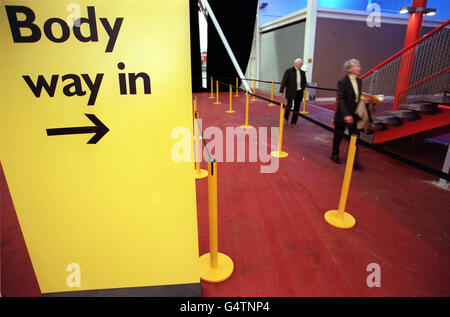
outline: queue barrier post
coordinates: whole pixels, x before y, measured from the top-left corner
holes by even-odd
[[[197,112],[197,96],[194,96],[194,113],[196,116]]]
[[[196,179],[200,179],[204,178],[208,176],[208,171],[200,168],[201,154],[200,147],[201,143],[200,141],[201,137],[199,132],[198,121],[198,113],[196,113],[196,116],[194,120],[194,143],[195,141],[194,147],[195,153],[195,177]]]
[[[199,258],[200,266],[200,276],[201,280],[211,283],[219,283],[229,278],[234,270],[234,264],[230,257],[223,253],[218,252],[218,226],[217,179],[217,162],[213,160],[208,163],[208,196],[209,218],[209,234],[210,252],[203,255]]]
[[[228,113],[233,113],[236,111],[232,109],[232,86],[230,83],[229,88],[229,106],[230,104],[229,110],[225,111]]]
[[[219,100],[219,84],[217,79],[216,81],[216,102],[213,104],[221,104],[221,102]]]
[[[274,82],[272,81],[271,96],[271,102],[267,105],[271,107],[275,106],[274,102],[273,104],[274,92]]]
[[[242,125],[241,128],[244,129],[249,129],[253,128],[252,126],[248,125],[248,121],[249,107],[249,101],[248,92],[246,92],[246,110],[245,125]]]
[[[278,146],[278,150],[276,151],[271,152],[271,156],[279,158],[284,158],[288,156],[288,153],[283,151],[282,150],[283,130],[284,124],[283,122],[285,109],[283,104],[281,104],[280,107],[280,121]]]
[[[210,99],[214,99],[215,97],[214,98],[213,85],[213,78],[211,75],[211,82],[210,84],[211,88],[211,92],[209,98]]]
[[[197,96],[194,96],[194,119],[199,119],[198,110]],[[201,141],[202,137],[201,134],[200,136],[199,134],[198,137]],[[196,138],[194,132],[194,139]],[[195,129],[194,130],[195,132]]]
[[[305,88],[303,99],[304,99],[303,102],[303,111],[299,112],[302,114],[306,114],[310,113],[306,111],[306,106],[307,92],[307,88]]]
[[[239,97],[238,90],[238,77],[236,77],[236,90],[235,97]]]
[[[341,193],[338,210],[330,210],[325,213],[324,217],[327,223],[335,227],[342,229],[349,229],[355,226],[356,221],[354,217],[350,214],[345,211],[346,202],[347,200],[353,166],[355,158],[356,150],[356,143],[357,137],[356,135],[352,135],[350,140],[350,144],[348,153],[344,177]]]
[[[257,81],[253,80],[253,95],[251,101],[255,101],[257,100],[255,95],[256,93],[256,82]]]

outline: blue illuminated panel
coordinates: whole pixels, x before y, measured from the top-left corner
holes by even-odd
[[[366,11],[367,6],[373,3],[376,3],[380,6],[381,12],[392,13],[396,14],[402,6],[412,6],[412,0],[318,0],[318,6],[321,7]],[[259,20],[259,25],[267,23],[293,12],[303,9],[307,7],[307,0],[260,0],[259,3],[268,3],[263,9],[260,9]],[[427,7],[437,9],[436,14],[433,18],[446,19],[450,19],[450,1],[436,0],[427,0]]]

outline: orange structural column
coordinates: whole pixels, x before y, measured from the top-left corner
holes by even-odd
[[[411,76],[413,69],[415,57],[415,49],[412,48],[405,51],[402,55],[401,63],[397,83],[393,106],[393,110],[397,110],[401,104],[406,103],[407,89],[410,83]],[[407,29],[404,44],[405,49],[419,38],[424,12],[412,12],[410,15]],[[413,0],[412,8],[425,8],[428,0]]]

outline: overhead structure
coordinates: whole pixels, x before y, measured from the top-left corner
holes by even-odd
[[[207,11],[220,37],[234,66],[246,90],[252,92],[238,63],[236,59],[220,26],[207,0],[199,0],[199,3],[203,2],[204,3],[199,5],[204,7]]]

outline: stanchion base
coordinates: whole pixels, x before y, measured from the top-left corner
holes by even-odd
[[[235,110],[228,110],[225,112],[230,113],[235,113]]]
[[[310,112],[304,111],[299,112],[302,114],[308,114]]]
[[[215,96],[210,96],[209,99],[215,99]]]
[[[234,265],[232,259],[226,255],[222,253],[218,253],[218,264],[217,268],[212,268],[210,261],[210,253],[206,253],[200,257],[200,276],[201,280],[210,283],[219,283],[224,281],[230,277],[234,269]]]
[[[350,214],[344,211],[343,210],[343,214],[337,210],[330,210],[330,211],[325,212],[324,217],[327,223],[335,227],[343,229],[349,229],[355,226],[356,221],[354,217]]]
[[[250,101],[257,101],[257,99],[250,99]]]
[[[271,103],[269,103],[268,106],[271,107],[275,106],[275,104]]]
[[[283,151],[281,151],[281,152],[277,150],[278,151],[275,151],[271,152],[271,156],[279,158],[284,158],[288,157],[288,153]]]
[[[214,104],[221,104],[221,102],[214,102]]]
[[[197,170],[195,173],[195,177],[196,179],[200,179],[204,178],[208,176],[208,171],[203,169],[200,169],[200,173],[197,173]]]
[[[244,129],[249,129],[253,128],[253,126],[247,125],[242,125],[241,128]]]
[[[234,97],[239,97],[241,95],[234,95]]]
[[[450,185],[450,183],[446,182],[444,179],[440,179],[440,181],[433,181],[432,184],[440,187],[444,189],[449,189]]]

